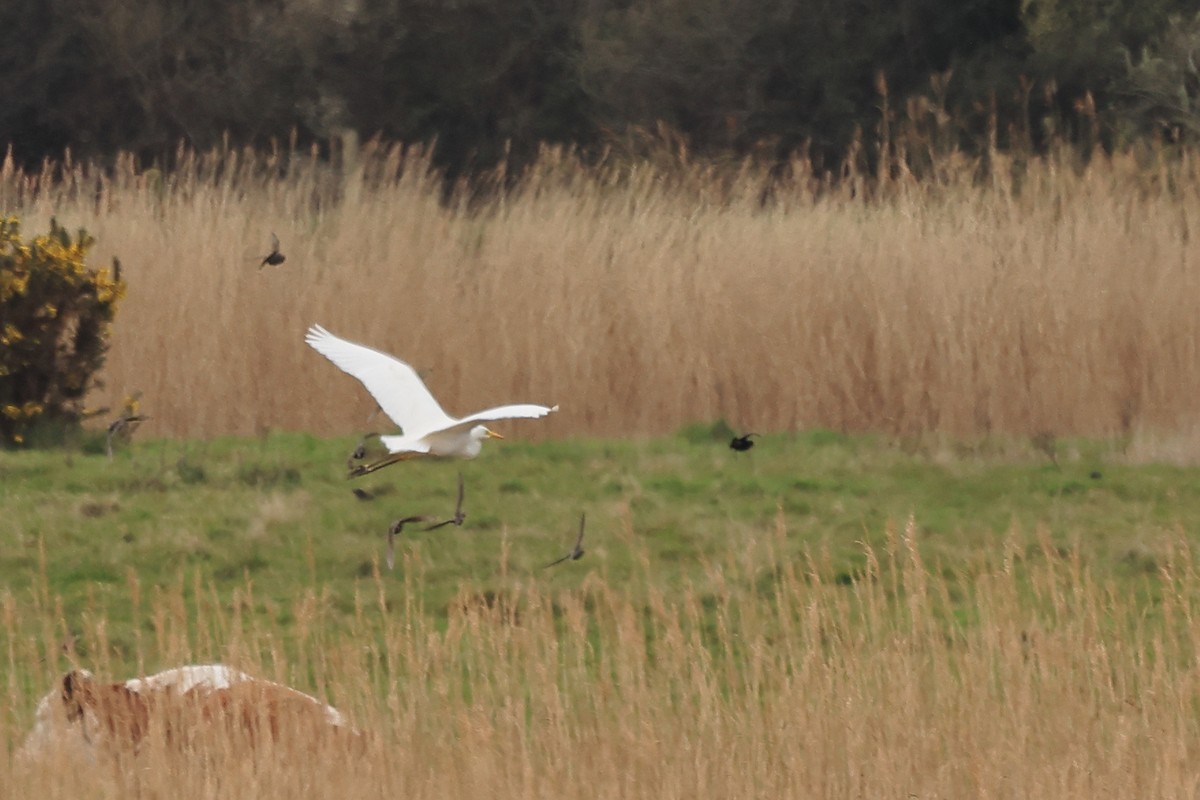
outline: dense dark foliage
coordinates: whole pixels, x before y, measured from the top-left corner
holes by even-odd
[[[883,86],[897,121],[931,110],[953,122],[953,146],[982,149],[993,135],[998,146],[1039,146],[1051,135],[1091,146],[1095,137],[1112,146],[1149,133],[1192,137],[1200,126],[1193,102],[1200,84],[1195,55],[1200,26],[1185,0],[505,0],[8,0],[0,8],[0,134],[26,163],[65,151],[102,158],[127,149],[147,159],[168,160],[180,143],[203,149],[223,141],[263,145],[273,138],[324,142],[343,130],[407,141],[436,141],[439,162],[453,170],[526,160],[542,141],[637,148],[648,130],[673,130],[700,153],[780,156],[802,147],[832,168],[859,137],[880,130]]]

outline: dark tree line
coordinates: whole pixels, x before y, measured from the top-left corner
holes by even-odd
[[[1101,131],[1106,144],[1117,144],[1151,133],[1190,138],[1200,133],[1200,23],[1188,0],[5,0],[0,9],[0,135],[24,162],[59,156],[69,147],[78,155],[104,158],[126,149],[148,160],[168,161],[180,143],[204,150],[228,137],[237,144],[265,144],[272,139],[327,140],[343,129],[403,142],[435,141],[438,162],[452,171],[493,166],[506,155],[520,164],[543,142],[636,146],[636,133],[662,124],[686,139],[695,151],[713,154],[764,151],[778,157],[802,146],[828,164],[840,158],[858,135],[879,129],[884,85],[894,110],[908,98],[932,98],[936,112],[952,120],[956,146],[981,148],[990,125],[1010,141],[1037,147],[1048,135],[1076,139]]]

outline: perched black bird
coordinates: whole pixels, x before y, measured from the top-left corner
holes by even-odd
[[[425,531],[431,531],[449,524],[453,524],[456,526],[462,526],[467,515],[463,512],[464,490],[464,484],[461,471],[458,476],[458,492],[455,512],[453,517],[426,528]]]
[[[259,266],[260,271],[266,265],[276,266],[281,264],[285,261],[285,257],[280,251],[280,243],[278,238],[273,232],[271,235],[271,251],[262,260]]]
[[[572,550],[558,559],[543,566],[543,569],[548,568],[568,560],[577,560],[581,558],[585,552],[582,546],[585,526],[585,514],[581,513],[579,532],[574,546]]]
[[[394,569],[394,542],[395,538],[402,530],[405,524],[427,521],[429,518],[425,516],[410,516],[395,520],[389,528],[388,532],[386,562],[389,570]]]
[[[756,433],[748,433],[742,436],[733,438],[730,443],[730,448],[739,452],[744,452],[750,450],[755,444],[749,437],[760,435]]]

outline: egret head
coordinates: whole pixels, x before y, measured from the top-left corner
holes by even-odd
[[[481,442],[490,438],[503,439],[503,436],[482,425],[477,425],[471,429],[470,433],[471,439]]]

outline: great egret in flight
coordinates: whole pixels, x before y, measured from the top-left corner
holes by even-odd
[[[317,324],[307,331],[306,342],[335,365],[361,382],[383,410],[402,430],[402,434],[379,437],[391,455],[371,465],[361,465],[351,469],[351,477],[367,474],[397,461],[423,456],[473,458],[479,454],[484,438],[504,438],[481,423],[516,418],[540,418],[558,409],[557,405],[550,407],[532,404],[518,404],[495,407],[457,419],[446,414],[412,367],[399,359],[369,347],[339,338]]]

